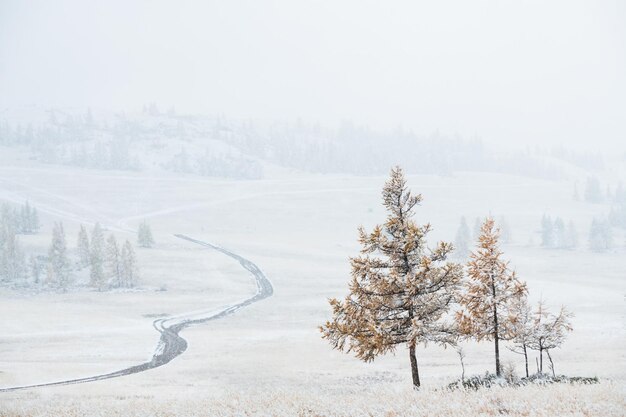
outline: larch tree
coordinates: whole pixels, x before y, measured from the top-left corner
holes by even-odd
[[[105,277],[103,268],[104,256],[104,245],[105,245],[103,232],[99,223],[96,223],[92,231],[90,246],[90,285],[95,288],[101,291],[105,288]]]
[[[90,262],[90,249],[89,238],[85,226],[81,224],[77,240],[77,249],[80,267],[83,268],[89,266]]]
[[[139,270],[137,260],[134,249],[131,243],[127,239],[123,246],[121,256],[122,273],[123,281],[123,285],[128,288],[132,288],[136,286],[139,278]]]
[[[529,366],[528,355],[529,345],[533,342],[534,328],[534,319],[528,301],[526,294],[522,294],[514,298],[509,309],[509,318],[510,322],[513,346],[508,348],[513,352],[524,356],[525,364],[525,375],[529,378]]]
[[[71,271],[70,262],[68,258],[66,241],[64,229],[62,223],[59,222],[54,225],[52,236],[52,241],[48,251],[48,258],[49,266],[48,271],[53,275],[48,277],[48,280],[64,290],[68,289],[71,277]]]
[[[543,302],[544,301],[540,301],[534,315],[531,338],[528,347],[539,352],[539,372],[543,374],[543,352],[546,352],[550,361],[553,374],[555,376],[554,364],[549,350],[560,347],[565,340],[568,332],[572,331],[571,319],[573,316],[565,307],[561,307],[557,314],[550,313]]]
[[[496,375],[501,377],[500,351],[499,346],[500,340],[510,340],[513,336],[510,312],[515,299],[527,293],[526,285],[518,280],[515,273],[509,269],[508,263],[501,259],[502,253],[498,246],[499,231],[492,218],[487,218],[482,226],[477,248],[470,256],[470,260],[467,265],[467,274],[466,291],[460,298],[462,310],[457,313],[457,317],[461,333],[478,341],[483,340],[494,340],[494,348]]]
[[[376,356],[395,351],[398,345],[408,346],[413,386],[421,386],[415,350],[418,344],[437,343],[445,346],[456,341],[456,324],[444,321],[451,305],[455,298],[462,275],[462,265],[446,261],[446,257],[453,250],[452,244],[441,242],[432,250],[427,246],[426,237],[431,230],[430,224],[417,225],[413,219],[414,209],[422,200],[421,195],[412,195],[407,188],[403,172],[399,167],[394,167],[382,191],[383,203],[388,212],[387,221],[368,233],[361,227],[359,231],[359,240],[362,247],[360,255],[350,259],[352,272],[348,296],[342,301],[335,299],[329,300],[333,313],[333,318],[321,327],[322,337],[328,340],[335,349],[354,353],[356,357],[366,362],[372,361]]]
[[[122,265],[120,251],[116,239],[114,235],[110,235],[106,241],[105,260],[105,273],[109,283],[114,287],[121,287],[123,278],[122,275]]]

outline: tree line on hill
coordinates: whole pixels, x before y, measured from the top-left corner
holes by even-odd
[[[30,146],[32,153],[43,162],[69,164],[88,168],[138,170],[145,165],[145,153],[151,150],[153,142],[163,140],[193,141],[201,145],[210,139],[224,143],[237,150],[234,154],[223,155],[212,153],[203,156],[195,155],[185,168],[183,153],[163,164],[166,169],[203,175],[236,178],[258,178],[264,175],[260,161],[266,161],[280,166],[318,173],[348,173],[362,175],[380,174],[386,171],[390,163],[398,161],[411,169],[410,174],[427,174],[448,175],[457,171],[492,172],[553,179],[563,176],[561,168],[548,160],[544,154],[527,150],[498,155],[484,145],[479,138],[465,139],[457,135],[447,135],[437,132],[422,136],[403,128],[380,131],[346,122],[333,129],[301,122],[264,124],[197,115],[181,115],[174,112],[150,111],[151,105],[141,114],[132,115],[121,112],[107,119],[99,119],[89,110],[79,114],[72,114],[58,110],[49,110],[49,119],[43,123],[23,125],[0,121],[0,143],[9,146]],[[572,163],[579,164],[581,159],[565,149],[559,155]],[[134,145],[142,140],[149,145],[140,148]],[[594,167],[603,165],[600,160]]]

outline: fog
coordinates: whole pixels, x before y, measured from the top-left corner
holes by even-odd
[[[46,106],[135,111],[145,103],[156,102],[163,108],[174,106],[179,113],[201,113],[270,122],[302,120],[332,126],[346,120],[378,129],[402,127],[424,135],[436,131],[521,147],[527,144],[562,145],[585,148],[625,149],[626,129],[623,120],[626,109],[626,7],[622,1],[527,1],[434,2],[314,1],[193,1],[101,1],[1,1],[0,9],[0,110],[34,104]]]
[[[0,416],[276,416],[556,416],[577,415],[615,417],[626,416],[626,332],[624,309],[626,276],[626,3],[622,1],[203,1],[0,1]]]

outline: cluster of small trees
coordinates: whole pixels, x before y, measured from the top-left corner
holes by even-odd
[[[102,228],[98,222],[92,230],[90,239],[85,227],[81,224],[77,240],[77,251],[79,256],[78,267],[82,268],[89,267],[89,285],[100,291],[113,288],[131,288],[137,285],[139,274],[136,256],[132,245],[127,239],[120,249],[114,234],[112,234],[105,238]]]
[[[17,234],[32,234],[37,233],[40,227],[38,212],[36,208],[30,206],[29,202],[27,201],[19,207],[16,207],[7,203],[3,203],[0,212],[1,222],[3,226],[10,228]]]
[[[626,189],[621,182],[616,186],[614,190],[607,184],[605,191],[603,191],[600,181],[595,177],[588,177],[585,186],[583,197],[586,202],[597,204],[605,202],[618,204],[622,203],[626,203]],[[575,184],[574,193],[574,200],[580,200],[577,186]]]
[[[93,228],[90,239],[85,228],[82,224],[78,235],[76,254],[78,259],[74,262],[68,247],[64,226],[60,221],[53,225],[51,242],[46,255],[31,253],[26,263],[26,255],[20,244],[12,222],[12,217],[0,216],[0,282],[23,287],[35,285],[66,291],[75,283],[75,272],[89,267],[90,277],[89,285],[100,290],[122,287],[129,288],[137,285],[139,274],[137,260],[133,246],[127,239],[120,249],[114,235],[110,235],[105,242],[102,227],[98,223]]]
[[[22,234],[30,234],[37,233],[40,227],[39,219],[37,209],[30,206],[28,201],[20,206],[16,207],[7,203],[3,203],[0,209],[0,281],[15,284],[23,284],[28,274],[28,269],[24,252],[17,235]]]
[[[574,223],[570,220],[566,226],[562,218],[558,217],[553,219],[549,216],[544,214],[541,221],[541,246],[546,248],[561,249],[572,249],[578,247],[578,235]]]
[[[528,368],[528,349],[538,349],[541,359],[540,373],[543,371],[543,353],[560,346],[571,327],[569,320],[570,314],[563,310],[557,315],[548,314],[542,303],[537,312],[531,314],[528,307],[526,284],[520,281],[503,258],[499,246],[500,233],[493,219],[488,218],[481,224],[477,246],[472,253],[466,266],[446,260],[454,248],[450,243],[439,242],[434,249],[427,246],[426,237],[431,229],[431,225],[417,225],[413,219],[414,209],[422,200],[421,195],[412,195],[407,188],[402,169],[395,167],[383,189],[383,203],[389,213],[386,222],[367,233],[363,228],[359,228],[359,240],[362,246],[361,254],[351,259],[352,272],[349,295],[343,300],[330,299],[334,317],[320,327],[322,335],[336,349],[355,353],[357,357],[365,361],[372,361],[376,356],[395,351],[398,345],[408,345],[413,385],[419,387],[420,381],[415,351],[416,345],[433,343],[445,346],[456,345],[461,339],[493,340],[496,374],[501,376],[500,341],[511,341],[525,353]]]

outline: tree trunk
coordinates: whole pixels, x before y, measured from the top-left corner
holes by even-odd
[[[554,364],[552,360],[551,356],[548,349],[546,349],[546,352],[551,365],[552,372],[554,377],[556,378],[554,366]]]
[[[539,371],[542,375],[543,371],[543,348],[540,347],[539,353],[540,351],[539,366]]]
[[[524,343],[523,347],[523,351],[525,360],[525,367],[526,375],[527,379],[529,377],[529,373],[528,358],[526,345]]]
[[[409,349],[410,359],[411,365],[412,377],[414,389],[416,389],[420,387],[420,382],[417,361],[415,351],[415,346],[410,346]]]
[[[539,373],[539,369],[538,358],[536,357],[535,356],[536,362],[537,375]]]
[[[499,349],[499,341],[497,307],[494,301],[493,309],[494,319],[494,336],[495,352],[496,372],[496,376],[499,377],[501,376],[500,358]],[[495,284],[493,276],[491,276],[491,280],[492,294],[495,300],[496,295],[496,291]]]

